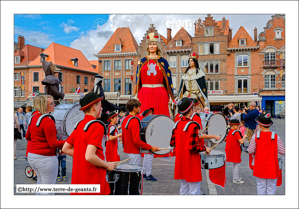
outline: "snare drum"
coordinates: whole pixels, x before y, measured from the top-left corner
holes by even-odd
[[[160,148],[165,148],[170,147],[170,143],[172,134],[173,126],[174,128],[175,123],[171,118],[164,115],[152,115],[145,117],[141,122],[141,128],[140,132],[141,136],[141,140],[150,145],[159,147]],[[172,149],[166,149],[168,150],[163,150],[154,152],[155,154],[162,155],[169,153]]]
[[[206,152],[200,152],[201,158],[201,163],[202,169],[213,169],[218,168],[223,166],[225,161],[225,156],[224,152],[216,150],[212,149],[214,150],[211,150],[210,154],[208,154],[202,155]]]
[[[112,171],[107,171],[106,178],[109,184],[111,192],[110,195],[141,195],[142,193],[141,188],[142,182],[142,178],[141,171],[142,167],[132,164],[121,164],[117,166],[117,168]]]
[[[223,114],[217,113],[201,113],[203,112],[199,113],[201,120],[202,124],[202,128],[204,129],[208,126],[207,130],[207,134],[212,135],[220,135],[221,138],[218,140],[214,139],[210,139],[213,143],[217,143],[225,138],[228,132],[227,125],[227,121],[224,116]]]
[[[57,132],[57,137],[59,138],[66,139],[70,136],[74,129],[75,125],[78,121],[83,120],[85,116],[84,112],[79,110],[82,107],[77,103],[73,104],[60,104],[56,106],[54,111],[51,113],[55,119]]]

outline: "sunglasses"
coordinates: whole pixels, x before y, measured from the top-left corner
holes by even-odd
[[[54,106],[55,105],[53,101],[52,103],[51,103],[47,105]]]

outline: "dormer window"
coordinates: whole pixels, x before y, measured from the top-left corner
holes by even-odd
[[[74,66],[77,67],[78,67],[78,58],[71,58],[71,60]]]
[[[20,56],[15,56],[15,64],[19,64],[20,62]]]
[[[205,36],[213,36],[213,28],[205,28]]]
[[[280,39],[281,37],[281,30],[276,30],[275,34],[275,38]]]
[[[239,46],[246,46],[246,39],[239,39]]]
[[[115,52],[121,52],[121,45],[115,45]]]
[[[49,55],[45,54],[46,53],[41,53],[40,55],[41,61],[40,59],[41,64],[43,61],[47,61],[46,60]]]
[[[178,40],[177,42],[176,40],[176,46],[178,47],[182,46],[182,40]]]

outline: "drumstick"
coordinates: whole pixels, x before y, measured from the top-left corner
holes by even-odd
[[[209,125],[203,130],[202,131],[201,133],[202,133],[211,125]]]
[[[117,162],[116,165],[122,164],[123,163],[129,160],[130,159],[132,158],[130,157],[125,160]]]
[[[211,150],[215,148],[216,146],[222,142],[222,140],[219,141],[219,142],[212,147],[211,146]],[[226,129],[219,135],[221,136],[227,129]],[[207,153],[206,151],[203,155],[207,154]]]
[[[159,148],[160,150],[164,150],[171,149],[171,147],[167,147],[169,148]]]

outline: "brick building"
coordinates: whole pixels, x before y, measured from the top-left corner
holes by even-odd
[[[133,60],[134,72],[134,77],[135,79],[138,60],[138,45],[129,28],[125,27],[126,28],[117,28],[116,30],[103,48],[98,54],[94,54],[98,59],[98,73],[104,77],[103,82],[104,92],[118,92],[122,95],[132,95],[134,84],[131,80],[131,63]]]

